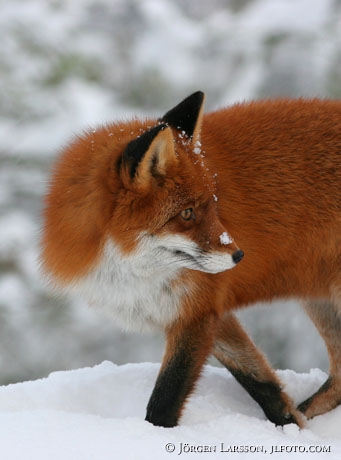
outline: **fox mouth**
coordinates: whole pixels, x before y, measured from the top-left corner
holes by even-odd
[[[197,257],[194,256],[190,254],[180,250],[168,250],[175,255],[175,257],[184,261],[188,261],[192,266],[193,264],[193,270],[195,266],[199,267],[197,269],[201,271],[205,271],[205,267],[200,262]]]
[[[241,260],[243,253],[239,249],[232,254],[226,250],[204,250],[195,242],[181,235],[162,235],[161,237],[156,235],[151,235],[144,233],[140,238],[140,246],[138,250],[138,258],[133,265],[133,271],[140,276],[146,276],[147,273],[154,276],[161,272],[167,272],[171,273],[183,269],[189,269],[214,274],[223,272],[234,267]],[[239,254],[239,258],[235,257]]]
[[[233,268],[236,264],[232,258],[229,254],[211,253],[196,249],[196,254],[194,255],[182,250],[178,249],[171,249],[166,247],[162,247],[163,250],[172,255],[172,259],[175,259],[178,264],[184,268],[201,271],[208,273],[219,273],[231,268]]]

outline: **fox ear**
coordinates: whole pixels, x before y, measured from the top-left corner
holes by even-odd
[[[161,122],[165,123],[172,127],[181,131],[191,140],[195,143],[199,138],[202,121],[205,96],[203,92],[197,91],[186,98],[176,106],[169,111],[161,118]]]
[[[177,160],[174,148],[174,143],[171,129],[165,124],[159,124],[144,133],[140,136],[129,143],[126,148],[122,156],[121,165],[121,177],[126,188],[136,188],[143,189],[150,185],[152,180],[159,180],[165,177],[168,168],[173,164],[177,162]]]

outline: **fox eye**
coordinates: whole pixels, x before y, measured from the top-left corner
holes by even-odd
[[[185,210],[181,211],[180,215],[182,219],[188,221],[195,218],[194,212],[193,208],[186,208]]]

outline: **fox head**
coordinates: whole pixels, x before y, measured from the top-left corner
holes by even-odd
[[[131,269],[137,275],[143,277],[166,271],[172,272],[185,269],[216,273],[232,268],[242,257],[243,253],[238,248],[219,219],[216,200],[215,171],[208,170],[205,165],[205,152],[201,148],[200,134],[203,116],[204,93],[197,92],[187,98],[158,120],[133,121],[112,124],[87,133],[77,139],[64,151],[55,167],[46,201],[44,218],[42,262],[44,266],[57,280],[66,283],[83,276],[99,263],[108,243],[115,247],[115,264],[122,260],[132,260]]]

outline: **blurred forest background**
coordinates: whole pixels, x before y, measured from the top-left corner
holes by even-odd
[[[4,0],[0,1],[0,206],[0,384],[43,377],[53,370],[75,368],[98,363],[106,359],[119,363],[139,361],[160,361],[163,350],[163,337],[126,334],[116,329],[115,323],[91,310],[78,300],[55,295],[49,288],[39,272],[38,255],[42,205],[50,168],[61,147],[80,130],[108,121],[139,115],[160,115],[191,92],[200,89],[207,93],[206,111],[237,101],[280,96],[341,98],[341,0]],[[328,368],[327,356],[320,338],[298,305],[293,302],[281,302],[270,307],[261,305],[244,311],[239,315],[256,342],[268,355],[274,366],[304,371],[313,367]]]

